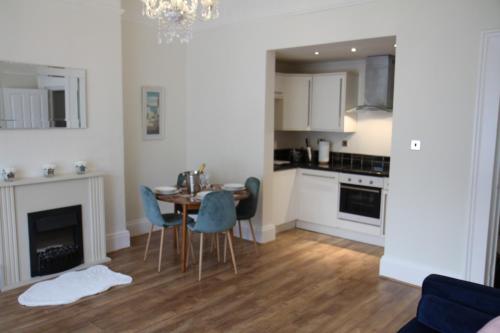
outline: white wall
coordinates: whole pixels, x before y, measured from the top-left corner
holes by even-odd
[[[426,273],[435,272],[464,277],[467,231],[466,209],[469,200],[472,127],[480,36],[482,30],[500,27],[498,16],[500,4],[497,0],[471,1],[417,1],[377,0],[358,5],[307,14],[269,17],[199,32],[189,46],[188,53],[187,111],[188,131],[187,161],[189,166],[205,160],[220,180],[240,180],[249,175],[268,177],[269,154],[264,154],[266,103],[266,50],[376,37],[396,35],[398,43],[395,98],[391,155],[391,183],[385,253],[382,263],[382,274],[418,284]],[[409,143],[412,138],[422,139],[422,151],[409,151]],[[270,186],[268,180],[263,187]]]
[[[385,156],[390,156],[391,152],[392,124],[392,113],[383,111],[356,111],[358,114],[357,128],[355,133],[308,132],[279,131],[275,132],[274,145],[275,149],[288,148],[296,148],[305,147],[305,137],[309,138],[310,143],[313,149],[318,149],[317,144],[318,139],[328,140],[332,143],[331,148],[332,151],[339,152]],[[343,148],[342,144],[343,139],[348,142],[348,146]]]
[[[0,60],[37,64],[80,68],[85,69],[87,74],[87,109],[88,129],[14,130],[0,130],[0,165],[7,165],[19,168],[19,177],[39,176],[41,164],[52,162],[58,166],[58,172],[63,173],[74,172],[72,162],[81,159],[89,161],[91,169],[105,172],[106,228],[108,235],[108,250],[129,246],[129,236],[125,226],[125,203],[124,186],[122,88],[120,10],[119,0],[102,0],[96,8],[96,2],[51,0],[42,1],[32,0],[5,0],[0,2]]]
[[[132,235],[143,233],[149,230],[145,221],[139,191],[139,185],[145,185],[150,187],[175,184],[178,173],[186,170],[185,111],[185,62],[186,52],[185,47],[177,42],[159,45],[156,38],[157,32],[155,24],[139,16],[141,12],[141,2],[136,0],[122,0],[122,6],[125,11],[122,22],[123,46],[124,109],[126,204],[127,223]],[[161,140],[144,141],[142,135],[141,111],[142,86],[162,86],[165,90],[166,122],[162,123],[166,126],[165,138]],[[168,210],[173,208],[166,204],[161,208]]]

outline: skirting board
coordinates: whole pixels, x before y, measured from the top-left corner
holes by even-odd
[[[263,227],[260,225],[258,225],[254,222],[253,226],[256,234],[256,241],[259,243],[266,243],[275,240],[275,233],[276,233],[274,225],[267,225]],[[130,232],[131,236],[136,236],[145,234],[149,232],[151,224],[144,218],[140,218],[138,219],[132,220],[127,223],[127,227]],[[252,240],[250,229],[247,221],[241,220],[243,238],[247,240]],[[239,230],[237,224],[233,230],[236,237],[239,237]],[[154,230],[159,230],[156,226]]]
[[[465,279],[462,275],[437,269],[430,267],[407,262],[396,258],[391,258],[386,255],[383,255],[380,262],[380,266],[379,275],[395,280],[401,281],[410,284],[417,286],[421,286],[424,279],[431,274],[438,274],[460,279]]]
[[[330,235],[361,242],[383,247],[385,242],[383,236],[370,235],[348,230],[332,227],[306,222],[300,221],[296,221],[296,226],[297,228],[316,232]]]
[[[296,228],[296,221],[292,221],[284,223],[277,225],[275,225],[276,232],[277,234],[281,232],[288,231],[286,230],[291,230]]]
[[[259,225],[254,222],[253,221],[253,225],[256,237],[256,241],[261,244],[273,241],[276,239],[276,234],[275,225],[264,225],[266,226]],[[248,221],[244,220],[241,220],[241,224],[243,239],[253,241]],[[237,223],[233,230],[235,236],[239,238],[239,228]]]
[[[124,230],[122,231],[121,231],[109,234],[108,233],[106,237],[107,253],[115,251],[121,249],[130,247],[130,233],[128,230]]]

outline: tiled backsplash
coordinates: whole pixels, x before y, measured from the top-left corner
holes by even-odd
[[[390,169],[390,157],[384,156],[367,155],[335,152],[330,152],[330,165],[341,168],[360,170],[379,171],[388,173]],[[302,156],[301,161],[293,161],[292,156],[292,149],[276,149],[274,152],[274,159],[301,163],[307,162],[307,154],[305,149],[296,149]],[[318,163],[318,151],[313,151],[312,161],[313,165]]]

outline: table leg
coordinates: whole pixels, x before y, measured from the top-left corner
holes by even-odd
[[[186,272],[187,268],[186,266],[187,258],[186,259],[187,251],[187,219],[188,215],[187,210],[187,206],[183,204],[182,225],[182,235],[181,256],[181,272]]]

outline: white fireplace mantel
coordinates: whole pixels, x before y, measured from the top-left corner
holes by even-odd
[[[53,276],[48,276],[32,278],[30,269],[28,224],[27,213],[52,209],[75,205],[82,205],[82,221],[84,252],[84,266],[88,266],[109,261],[106,255],[106,239],[104,202],[103,173],[93,172],[82,175],[63,175],[51,177],[42,177],[21,179],[10,182],[0,182],[0,290],[3,291]]]

